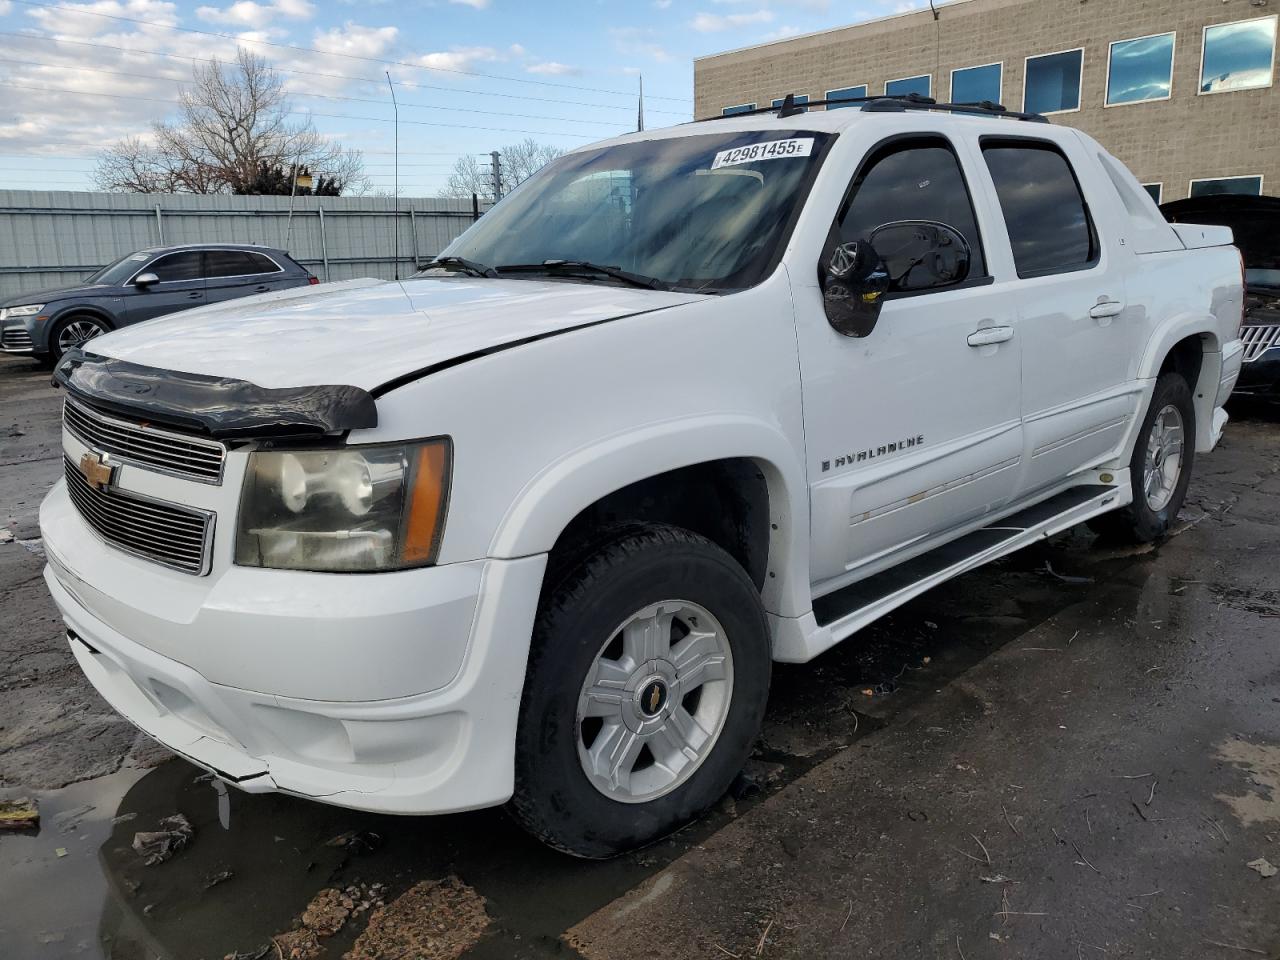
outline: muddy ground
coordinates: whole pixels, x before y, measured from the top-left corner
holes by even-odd
[[[1280,425],[1264,415],[1233,422],[1219,451],[1200,461],[1177,536],[1149,551],[1114,548],[1078,529],[931,592],[812,664],[777,668],[767,730],[749,775],[707,821],[645,851],[606,863],[581,863],[542,849],[495,811],[421,820],[357,814],[288,798],[227,793],[182,760],[169,759],[111,713],[81,681],[40,578],[37,501],[58,474],[57,397],[33,363],[0,358],[0,528],[14,538],[0,544],[0,799],[34,795],[44,814],[39,833],[0,836],[0,959],[285,957],[299,943],[319,957],[628,958],[739,957],[1280,958],[1280,880],[1258,862],[1280,865]],[[178,812],[194,827],[190,843],[158,866],[146,866],[132,840]]]

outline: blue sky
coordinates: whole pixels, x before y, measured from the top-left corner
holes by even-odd
[[[459,155],[484,153],[526,136],[569,148],[634,127],[637,77],[643,73],[649,127],[681,122],[692,117],[693,57],[919,7],[917,0],[869,0],[841,5],[825,0],[646,0],[582,3],[505,0],[342,0],[224,0],[204,3],[157,0],[0,0],[0,93],[0,188],[88,189],[97,150],[121,136],[145,134],[151,122],[165,117],[195,61],[212,57],[231,58],[240,44],[265,56],[284,73],[296,110],[311,113],[318,129],[364,151],[368,172],[378,192],[391,189],[392,114],[383,72],[390,71],[401,103],[401,193],[406,196],[434,195]]]

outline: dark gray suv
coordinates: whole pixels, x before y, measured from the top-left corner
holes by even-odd
[[[56,362],[65,351],[112,329],[206,304],[320,282],[282,250],[250,245],[202,244],[150,248],[124,257],[94,273],[79,285],[61,289],[27,292],[0,301],[0,349],[9,353],[33,355]]]

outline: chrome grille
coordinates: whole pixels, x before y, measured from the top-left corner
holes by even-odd
[[[112,454],[115,460],[147,467],[158,472],[206,483],[221,484],[226,448],[220,443],[115,418],[69,399],[64,402],[64,424],[70,432],[95,449]]]
[[[29,333],[25,328],[19,327],[14,328],[10,327],[0,331],[0,348],[17,351],[29,351],[33,349],[33,342]]]
[[[1240,337],[1244,346],[1243,362],[1250,362],[1259,359],[1267,350],[1280,345],[1280,325],[1254,326],[1243,326],[1240,330]]]
[[[84,521],[106,542],[128,553],[187,573],[201,575],[208,572],[215,514],[115,489],[99,490],[91,486],[76,465],[69,458],[63,458],[68,494]]]

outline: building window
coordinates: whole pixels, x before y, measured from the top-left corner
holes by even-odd
[[[1024,82],[1024,112],[1043,114],[1077,111],[1080,107],[1081,95],[1083,48],[1027,58]]]
[[[802,105],[807,103],[809,99],[808,95],[794,95],[793,100],[797,106]],[[771,101],[772,108],[781,108],[786,98],[778,98]],[[806,108],[801,112],[808,112]]]
[[[825,99],[829,101],[856,101],[867,96],[868,88],[865,84],[840,89],[827,91]],[[828,103],[827,110],[860,105],[855,103]]]
[[[996,63],[955,70],[952,71],[950,100],[954,103],[979,103],[985,101],[1000,103],[1002,96],[1002,80],[1003,64]]]
[[[1263,176],[1237,176],[1233,177],[1197,179],[1191,180],[1189,195],[1193,198],[1198,197],[1229,194],[1238,195],[1262,195]]]
[[[1271,86],[1272,82],[1277,26],[1277,16],[1204,27],[1200,80],[1200,93],[1208,94]]]
[[[1163,185],[1159,182],[1154,183],[1146,183],[1142,184],[1143,189],[1149,194],[1158,206],[1162,201],[1162,193]]]
[[[984,138],[980,144],[994,183],[1011,242],[1018,277],[1024,278],[1090,268],[1099,260],[1096,237],[1088,211],[1073,170],[1065,157],[1056,146],[1046,141]]]
[[[1175,33],[1157,35],[1114,42],[1110,44],[1105,104],[1109,106],[1170,99],[1171,95]]]
[[[756,103],[747,103],[738,105],[730,106],[723,108],[722,112],[722,116],[727,116],[748,113],[756,109]]]
[[[887,81],[884,90],[886,96],[905,96],[912,93],[927,97],[931,95],[931,75],[916,76]]]

